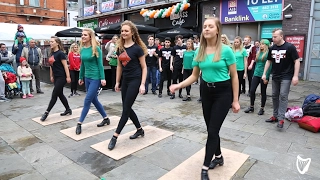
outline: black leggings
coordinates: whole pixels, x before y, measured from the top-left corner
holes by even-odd
[[[252,81],[253,76],[255,67],[255,63],[254,62],[252,69],[251,70],[247,69],[247,76],[249,84],[249,92],[247,93],[251,93],[250,92]],[[244,86],[244,91],[245,89],[245,84]]]
[[[116,72],[117,66],[111,66],[111,85],[112,89],[114,89],[116,82]]]
[[[167,92],[170,92],[169,88],[171,84],[172,80],[172,72],[169,67],[163,67],[162,69],[160,81],[159,88],[159,94],[162,94],[163,88],[163,84],[166,79],[167,81]]]
[[[173,72],[173,77],[172,77],[173,79],[172,84],[177,84],[177,80],[179,80],[179,83],[183,81],[183,79],[182,68],[178,69],[174,69]],[[179,94],[183,93],[182,92],[182,89],[179,89]]]
[[[253,108],[255,99],[256,98],[255,93],[257,88],[260,82],[261,92],[261,107],[264,107],[266,102],[266,94],[267,84],[264,84],[262,79],[260,78],[262,77],[253,76],[251,84],[250,95],[250,99],[251,105]]]
[[[192,73],[193,70],[191,69],[184,69],[183,72],[183,76],[184,80],[188,78]],[[188,94],[190,97],[191,86],[192,85],[186,87],[187,96]]]
[[[243,79],[244,74],[244,70],[240,71],[237,71],[238,76],[239,88],[239,96],[240,98],[241,88],[242,86],[242,90],[243,88],[245,92],[245,79]]]
[[[137,78],[129,79],[123,78],[122,80],[121,93],[122,97],[122,101],[123,109],[121,117],[118,125],[116,131],[117,134],[120,134],[122,130],[127,122],[129,117],[131,117],[130,118],[137,129],[139,129],[141,126],[139,122],[138,118],[136,114],[133,110],[132,107],[139,92],[139,90],[141,82],[141,78]]]
[[[224,120],[227,115],[233,98],[232,93],[231,80],[215,83],[213,87],[204,82],[201,87],[202,89],[202,102],[203,114],[205,121],[207,129],[208,135],[206,144],[206,148],[204,162],[203,166],[209,167],[209,166],[214,154],[217,156],[221,154],[220,140],[219,133],[221,127]]]
[[[79,78],[79,71],[71,70],[70,69],[71,82],[72,80],[71,85],[71,93],[75,93],[77,90],[77,86]]]
[[[69,110],[70,108],[67,100],[63,93],[63,89],[65,84],[67,83],[66,78],[67,77],[54,77],[54,88],[52,92],[52,96],[48,107],[47,110],[47,112],[50,112],[53,107],[54,106],[56,102],[58,97],[64,106],[66,110]]]

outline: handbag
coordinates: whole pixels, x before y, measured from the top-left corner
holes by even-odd
[[[125,49],[118,57],[119,61],[121,62],[123,66],[126,66],[129,62],[131,59],[127,53]]]
[[[316,133],[319,131],[320,127],[320,117],[307,116],[303,116],[299,122],[298,123],[300,128],[302,128],[310,131]]]

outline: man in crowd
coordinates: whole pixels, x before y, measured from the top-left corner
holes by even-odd
[[[283,37],[284,35],[282,29],[275,29],[272,33],[272,38],[274,45],[269,48],[268,61],[266,62],[262,79],[267,84],[266,73],[272,63],[272,90],[273,112],[273,116],[265,122],[278,122],[277,127],[279,128],[283,128],[284,121],[288,103],[288,98],[291,82],[293,85],[297,85],[299,81],[298,77],[300,66],[300,59],[296,47],[292,44],[284,41]]]
[[[34,39],[31,39],[28,46],[23,48],[21,56],[26,58],[26,59],[32,70],[32,72],[35,78],[36,83],[36,87],[37,93],[42,94],[43,94],[40,87],[40,69],[42,65],[43,56],[41,52],[41,49],[36,46],[36,43]],[[35,91],[33,89],[32,80],[30,80],[30,90],[31,92]]]
[[[148,55],[146,55],[147,73],[147,77],[145,85],[145,93],[143,94],[147,94],[148,93],[148,89],[149,83],[151,80],[152,88],[152,92],[155,96],[157,94],[156,91],[156,76],[158,55],[159,53],[158,48],[154,43],[154,37],[153,35],[149,35],[148,38],[148,45],[147,47],[148,51]]]
[[[247,60],[247,74],[249,85],[248,96],[250,91],[251,85],[251,81],[253,77],[255,67],[256,51],[256,47],[252,44],[251,43],[251,37],[247,35],[244,39],[244,48],[246,49],[248,57]],[[246,91],[245,89],[245,85],[242,90],[242,92],[244,95]]]

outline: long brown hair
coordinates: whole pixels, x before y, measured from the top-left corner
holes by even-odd
[[[95,34],[95,32],[90,28],[84,28],[83,31],[84,33],[84,31],[88,32],[89,35],[91,39],[91,42],[90,43],[92,47],[92,57],[96,56],[98,58],[99,56],[99,52],[97,51],[97,47],[101,46],[100,45],[100,44],[97,40]],[[80,41],[80,50],[82,49],[84,45],[82,41]]]
[[[216,49],[215,54],[213,60],[214,62],[218,62],[220,60],[221,56],[222,47],[221,36],[221,23],[219,19],[215,17],[208,17],[204,22],[208,20],[214,20],[218,32],[216,36]],[[199,51],[196,57],[195,58],[196,61],[200,62],[205,60],[206,55],[207,41],[204,37],[203,33],[201,33],[200,40]]]
[[[60,40],[61,39],[56,36],[51,36],[51,38],[53,38],[56,42],[58,45],[58,49],[62,51],[62,52],[66,52],[65,51],[63,47],[62,41]],[[54,52],[52,48],[51,47],[51,52],[50,53],[52,54]]]
[[[141,39],[139,35],[137,27],[131,22],[133,21],[126,20],[121,24],[121,28],[125,25],[129,26],[132,33],[133,33],[132,38],[133,41],[141,47],[145,55],[148,54],[147,48],[143,41]],[[121,52],[125,51],[124,44],[124,40],[121,35],[120,38],[118,40],[116,47],[117,47],[117,51]]]

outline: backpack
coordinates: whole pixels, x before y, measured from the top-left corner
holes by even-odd
[[[312,116],[315,117],[320,117],[320,103],[316,102],[312,102],[314,103],[310,103],[306,105],[303,109],[303,114],[306,115]]]
[[[313,103],[319,99],[320,99],[320,96],[313,94],[309,94],[311,95],[308,95],[305,99],[303,103],[302,109],[304,109],[309,103]]]

